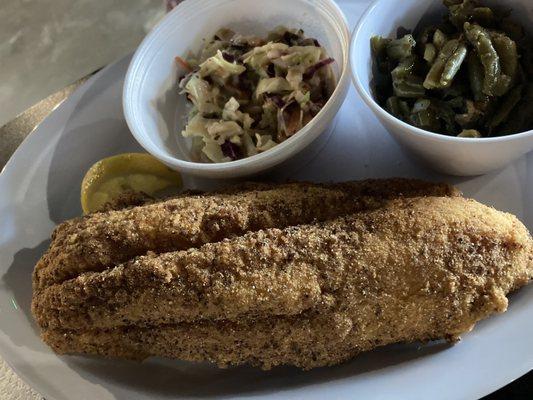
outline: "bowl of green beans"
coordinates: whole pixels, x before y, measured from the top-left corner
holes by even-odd
[[[362,98],[385,127],[398,142],[435,169],[448,174],[463,176],[479,175],[501,168],[533,149],[533,43],[532,39],[533,3],[529,0],[404,0],[400,2],[377,0],[367,9],[353,33],[351,47],[351,67],[353,83]]]

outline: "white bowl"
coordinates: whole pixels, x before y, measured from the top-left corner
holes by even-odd
[[[164,18],[143,41],[133,57],[126,76],[123,95],[123,108],[128,125],[135,138],[147,151],[172,168],[189,174],[210,178],[232,178],[258,173],[277,165],[304,149],[328,128],[345,98],[349,85],[348,59],[349,33],[345,16],[333,0],[271,0],[267,2],[243,0],[190,0],[182,3]],[[211,37],[220,27],[227,27],[244,34],[263,35],[280,24],[292,28],[303,28],[307,36],[315,37],[334,59],[333,69],[337,79],[337,87],[330,99],[316,117],[294,136],[266,152],[240,160],[217,164],[192,162],[190,155],[190,140],[181,137],[180,132],[186,121],[185,97],[178,95],[177,78],[185,72],[179,71],[174,60],[175,56],[184,56],[190,51],[197,52],[202,46],[202,40]]]
[[[434,133],[414,127],[394,117],[385,110],[374,100],[371,89],[372,69],[370,39],[374,34],[393,38],[397,28],[401,26],[412,30],[423,17],[433,16],[445,12],[441,0],[406,0],[400,1],[378,0],[373,2],[363,15],[353,33],[351,45],[351,67],[353,83],[362,98],[393,137],[401,144],[436,170],[449,174],[461,176],[480,175],[502,167],[533,149],[533,130],[508,136],[489,138],[464,138],[452,137]],[[529,0],[506,0],[504,4],[513,9],[512,17],[523,24],[526,28],[530,26],[533,19],[533,8]],[[484,1],[486,5],[502,4],[501,1]]]

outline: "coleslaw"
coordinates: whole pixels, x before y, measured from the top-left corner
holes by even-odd
[[[227,162],[251,156],[268,150],[294,135],[308,123],[324,106],[335,88],[335,80],[331,67],[333,61],[316,39],[305,37],[303,31],[279,27],[263,38],[242,35],[225,28],[219,30],[196,56],[190,55],[185,59],[176,56],[176,61],[186,73],[179,81],[180,92],[186,95],[191,105],[186,127],[180,134],[193,140],[193,156],[204,162]]]

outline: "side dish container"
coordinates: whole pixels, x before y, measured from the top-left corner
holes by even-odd
[[[345,98],[349,85],[348,59],[349,35],[346,18],[333,0],[273,0],[266,2],[243,0],[193,0],[183,2],[165,17],[143,41],[133,57],[125,80],[123,96],[123,108],[128,125],[135,138],[147,151],[172,168],[188,174],[210,178],[233,178],[259,173],[281,163],[302,151],[328,129]],[[329,56],[334,58],[333,70],[337,81],[337,87],[327,103],[314,119],[292,137],[264,153],[231,162],[217,164],[193,162],[190,156],[190,139],[183,138],[180,133],[186,121],[187,114],[185,96],[178,94],[177,80],[185,71],[180,70],[174,60],[176,56],[185,56],[189,51],[196,52],[202,47],[202,40],[211,38],[219,28],[227,27],[240,33],[262,36],[279,25],[304,30],[307,36],[316,38],[326,49]]]

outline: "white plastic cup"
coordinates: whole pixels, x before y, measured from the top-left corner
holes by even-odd
[[[170,167],[188,174],[209,178],[235,178],[259,173],[271,168],[302,151],[327,129],[345,99],[349,85],[349,32],[345,16],[333,0],[270,0],[266,2],[243,0],[198,0],[183,2],[166,16],[143,41],[133,57],[126,76],[123,95],[124,114],[130,129],[137,141],[150,153]],[[177,80],[185,71],[180,71],[174,60],[176,56],[185,56],[189,51],[198,52],[202,46],[202,40],[211,38],[219,28],[226,27],[241,33],[263,36],[280,24],[290,28],[302,28],[307,36],[316,38],[334,60],[333,68],[337,81],[337,87],[328,102],[314,119],[295,135],[268,151],[248,158],[225,163],[206,163],[192,162],[190,156],[190,139],[182,138],[180,133],[186,121],[186,97],[178,95]]]
[[[375,35],[394,37],[399,26],[412,30],[423,17],[434,16],[446,12],[441,0],[405,0],[401,1],[377,0],[371,4],[360,20],[352,36],[350,59],[353,83],[361,97],[389,132],[400,144],[437,171],[453,175],[464,176],[480,175],[503,167],[519,157],[533,150],[533,131],[493,138],[469,138],[453,137],[426,131],[410,125],[394,117],[385,110],[374,100],[371,89],[372,69],[370,38]],[[533,8],[530,0],[508,0],[504,1],[485,1],[484,4],[504,6],[513,9],[512,17],[517,19],[526,28],[530,28],[533,17]]]

